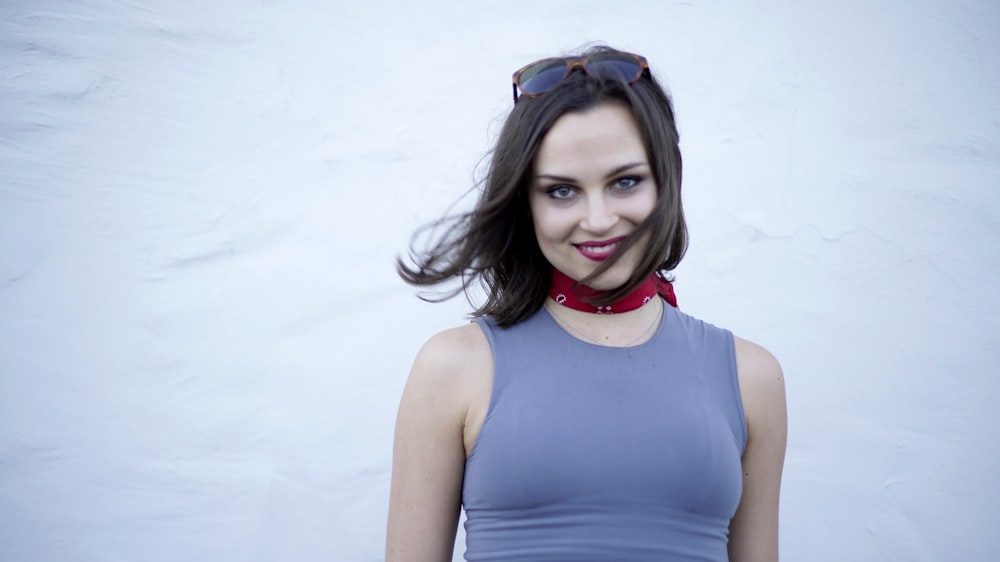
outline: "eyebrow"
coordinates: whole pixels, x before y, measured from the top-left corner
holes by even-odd
[[[619,166],[610,171],[604,178],[607,179],[634,168],[646,165],[644,162],[634,162]],[[569,182],[577,181],[574,178],[552,174],[539,174],[535,177],[538,179],[546,179],[558,181]]]

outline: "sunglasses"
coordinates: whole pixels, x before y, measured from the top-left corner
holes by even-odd
[[[649,71],[647,60],[642,56],[618,51],[598,53],[588,57],[570,57],[548,58],[533,62],[515,72],[512,77],[514,102],[517,102],[519,89],[522,96],[531,98],[541,95],[568,77],[576,68],[580,68],[588,75],[594,78],[619,80],[627,84],[635,83],[644,73]]]

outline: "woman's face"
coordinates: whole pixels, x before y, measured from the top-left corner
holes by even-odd
[[[529,200],[538,246],[551,265],[574,280],[581,280],[612,254],[617,244],[654,210],[657,198],[657,189],[638,128],[628,108],[621,104],[601,104],[583,112],[568,113],[558,119],[542,141],[537,155],[529,189]],[[640,240],[611,268],[588,285],[596,289],[614,289],[626,283],[646,245]]]

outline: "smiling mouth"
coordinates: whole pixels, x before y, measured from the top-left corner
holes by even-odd
[[[573,245],[583,256],[594,261],[603,261],[612,254],[624,237],[620,237],[614,239],[602,242],[588,242]]]

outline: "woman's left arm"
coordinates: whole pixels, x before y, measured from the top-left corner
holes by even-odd
[[[783,373],[776,359],[766,349],[737,337],[735,343],[738,373],[748,432],[746,448],[742,459],[743,477],[743,491],[739,506],[730,524],[729,557],[731,562],[778,562],[778,516],[780,487],[787,436],[787,416]]]

